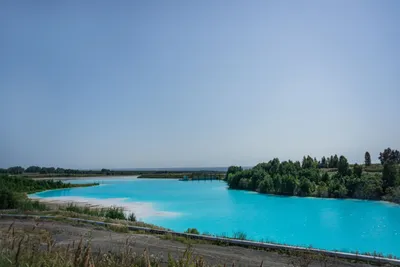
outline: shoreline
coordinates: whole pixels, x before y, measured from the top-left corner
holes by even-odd
[[[146,222],[145,220],[152,217],[161,217],[168,218],[180,216],[181,214],[177,212],[165,211],[157,210],[152,202],[139,202],[135,201],[129,202],[125,201],[129,198],[113,198],[101,199],[97,198],[77,197],[49,197],[45,198],[32,194],[27,197],[32,200],[38,201],[48,206],[52,209],[61,209],[66,207],[71,204],[80,207],[88,207],[92,209],[98,209],[115,207],[122,208],[125,214],[134,213],[138,220],[147,223],[152,223],[150,222]]]

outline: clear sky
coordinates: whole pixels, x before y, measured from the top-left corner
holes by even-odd
[[[275,158],[299,160],[306,154],[319,158],[324,155],[343,154],[352,162],[362,162],[367,149],[375,162],[378,153],[388,146],[400,150],[400,0],[267,1],[204,1],[0,1],[0,167],[39,165],[78,168],[183,167],[243,165],[247,166]]]

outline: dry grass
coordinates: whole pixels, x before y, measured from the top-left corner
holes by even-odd
[[[105,266],[118,267],[126,267],[130,266],[137,267],[147,267],[160,266],[181,267],[185,266],[192,267],[203,267],[208,266],[201,257],[194,256],[192,247],[188,246],[186,250],[181,257],[174,258],[170,255],[165,260],[161,257],[153,255],[146,249],[141,254],[137,254],[134,250],[134,241],[127,239],[124,246],[118,251],[92,251],[90,237],[87,239],[81,238],[79,242],[66,245],[61,245],[57,244],[50,233],[35,226],[29,231],[15,229],[12,223],[6,231],[0,233],[0,267],[12,266],[45,267],[45,266],[76,267],[101,267]]]

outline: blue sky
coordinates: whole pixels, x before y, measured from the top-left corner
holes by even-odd
[[[181,167],[244,165],[248,166],[277,157],[297,160],[307,153],[318,158],[324,155],[344,154],[353,162],[362,162],[364,153],[368,149],[376,162],[378,153],[387,147],[400,149],[400,1],[341,0],[336,1],[110,1],[0,1],[0,118],[2,126],[0,132],[0,167],[37,165],[77,168]]]

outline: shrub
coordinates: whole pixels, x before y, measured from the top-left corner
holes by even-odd
[[[106,218],[114,219],[125,220],[126,218],[122,208],[116,207],[111,207],[107,209],[105,215]]]
[[[15,195],[10,191],[6,189],[2,188],[1,190],[0,188],[0,209],[13,209],[17,207],[18,203],[18,201]]]
[[[386,201],[390,201],[395,203],[399,203],[400,205],[400,187],[392,187],[387,189],[387,194],[382,198]]]
[[[129,221],[136,222],[137,221],[136,216],[133,212],[129,214],[127,220]]]
[[[45,204],[43,204],[36,200],[37,201],[35,201],[28,199],[23,199],[19,201],[18,206],[19,209],[25,211],[32,211],[36,210],[39,211],[43,211],[47,210],[47,208]]]
[[[233,233],[233,238],[236,239],[245,240],[247,239],[247,235],[243,232],[238,231]]]
[[[199,235],[200,234],[198,230],[195,228],[189,228],[183,233],[194,234]]]
[[[124,213],[123,208],[118,207],[102,208],[100,209],[96,208],[92,208],[88,206],[82,207],[73,204],[69,204],[65,209],[67,211],[83,214],[84,214],[96,217],[104,217],[110,219],[115,219],[124,220],[128,219],[126,218]]]

